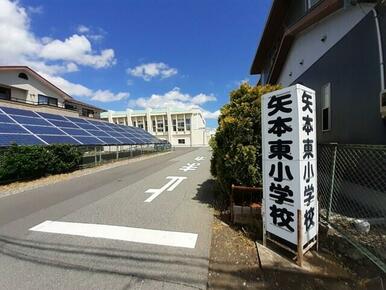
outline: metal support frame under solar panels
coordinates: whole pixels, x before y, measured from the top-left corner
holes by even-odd
[[[164,142],[140,128],[114,124],[98,120],[93,120],[57,115],[53,114],[0,106],[0,147],[6,147],[13,144],[22,145],[43,145],[58,144],[91,145],[134,145],[159,144]]]

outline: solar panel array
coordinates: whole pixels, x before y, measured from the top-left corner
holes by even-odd
[[[80,118],[63,116],[47,113],[38,112],[0,106],[0,147],[9,146],[14,143],[21,145],[29,145],[40,144],[44,145],[51,144],[99,145],[137,145],[162,143],[162,141],[140,128],[132,127],[109,123],[104,121],[84,119]]]

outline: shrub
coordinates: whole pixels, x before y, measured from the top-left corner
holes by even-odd
[[[73,171],[79,167],[81,160],[82,154],[78,148],[72,145],[58,144],[59,145],[40,146],[36,145],[30,146],[22,146],[12,145],[1,153],[0,158],[0,182],[24,179],[32,179],[51,174],[55,174]]]
[[[223,106],[218,121],[219,124],[213,140],[210,144],[213,150],[211,162],[211,174],[216,177],[219,184],[223,191],[229,192],[231,184],[235,184],[249,186],[255,186],[262,183],[261,156],[261,112],[260,103],[262,95],[280,88],[276,85],[257,86],[253,87],[246,83],[242,83],[240,87],[230,93],[230,103]]]

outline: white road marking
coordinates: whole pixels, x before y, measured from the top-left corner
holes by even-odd
[[[167,179],[172,179],[162,187],[158,189],[149,189],[144,193],[152,193],[152,195],[143,202],[150,202],[160,195],[161,193],[167,189],[167,191],[173,191],[183,180],[187,178],[187,177],[168,176]]]
[[[187,172],[188,171],[195,171],[198,167],[201,164],[199,163],[187,163],[187,165],[185,165],[178,169],[181,171]]]
[[[99,238],[117,240],[139,243],[186,248],[195,248],[196,243],[198,236],[197,234],[189,233],[156,230],[118,226],[94,224],[52,221],[48,220],[29,229],[31,231],[79,236],[94,238]]]
[[[196,157],[194,160],[197,161],[201,161],[205,159],[205,157],[201,156]]]

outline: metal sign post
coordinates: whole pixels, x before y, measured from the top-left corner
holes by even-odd
[[[318,230],[317,183],[316,150],[316,128],[315,91],[301,85],[295,85],[290,87],[266,94],[262,98],[262,131],[263,175],[263,210],[264,224],[263,228],[264,234],[263,241],[270,241],[292,252],[297,255],[298,264],[302,265],[303,254],[316,243]]]

